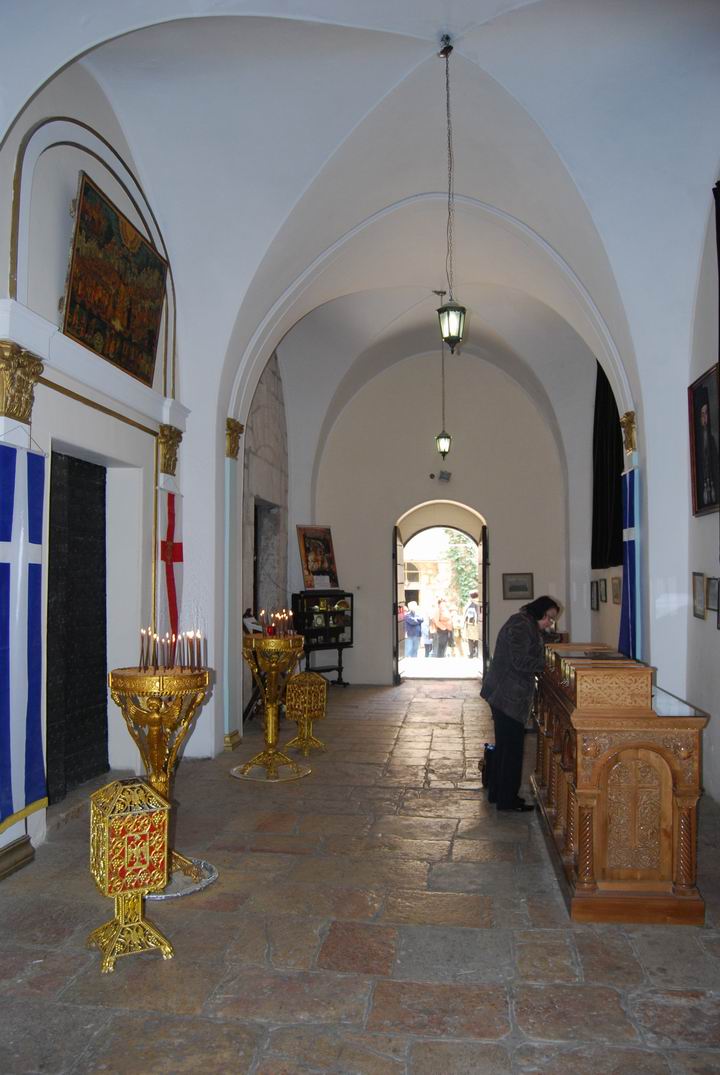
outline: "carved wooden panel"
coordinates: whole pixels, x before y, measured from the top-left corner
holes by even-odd
[[[614,673],[602,670],[594,672],[584,670],[576,674],[576,702],[579,709],[598,706],[619,708],[636,707],[649,707],[651,702],[651,682],[649,672],[647,676],[643,675],[628,674],[620,671]]]
[[[596,870],[596,876],[605,880],[649,880],[672,881],[672,780],[669,766],[661,756],[652,750],[631,748],[621,751],[606,768],[602,778],[598,827],[597,853],[603,867]]]

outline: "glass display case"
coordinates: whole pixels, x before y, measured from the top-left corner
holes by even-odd
[[[343,651],[353,645],[353,593],[337,590],[305,590],[292,595],[292,608],[295,630],[304,636],[305,669],[322,673],[337,672],[337,678],[331,682],[346,686],[343,676]],[[335,651],[337,656],[335,664],[312,664],[311,657],[315,651]]]

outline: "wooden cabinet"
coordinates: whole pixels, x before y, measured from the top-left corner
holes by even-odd
[[[332,682],[346,686],[343,676],[343,651],[353,645],[353,621],[354,605],[352,593],[339,590],[306,590],[292,595],[293,620],[296,630],[304,636],[305,669],[322,673],[337,671],[337,678]],[[334,664],[312,665],[310,656],[317,651],[336,651],[336,660]]]
[[[701,734],[709,715],[653,686],[653,669],[601,646],[566,643],[546,646],[546,670],[541,678],[536,699],[537,743],[536,769],[532,782],[548,842],[573,920],[589,922],[653,922],[699,924],[704,921],[704,903],[696,887],[696,809],[701,783]]]

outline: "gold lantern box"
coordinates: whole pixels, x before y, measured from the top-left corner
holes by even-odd
[[[143,914],[143,898],[150,892],[164,889],[168,876],[168,818],[170,806],[166,799],[142,780],[135,778],[111,783],[91,794],[90,870],[100,893],[115,900],[115,918],[90,933],[88,947],[97,947],[102,953],[102,973],[113,972],[117,957],[158,948],[166,960],[173,956],[173,948],[168,940]]]

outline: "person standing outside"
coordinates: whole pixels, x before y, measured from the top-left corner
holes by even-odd
[[[553,627],[560,610],[560,603],[552,597],[545,595],[524,606],[507,620],[498,634],[492,661],[483,681],[480,695],[490,704],[495,731],[495,756],[488,789],[489,802],[495,802],[498,810],[521,812],[533,810],[519,795],[522,771],[525,726],[529,717],[534,694],[536,677],[544,670],[544,649],[542,632]]]
[[[437,642],[437,650],[436,655],[438,658],[445,657],[448,643],[452,636],[453,624],[451,616],[447,605],[444,599],[440,598],[433,619],[433,623],[435,627]]]
[[[431,633],[431,628],[430,617],[424,609],[422,612],[421,637],[421,641],[424,651],[425,658],[431,657],[433,648],[433,637]]]
[[[405,627],[405,637],[406,641],[405,656],[413,658],[417,657],[422,629],[423,618],[419,613],[417,601],[409,601],[404,619]]]
[[[464,631],[468,644],[468,656],[471,658],[477,658],[479,649],[479,637],[480,615],[479,592],[476,590],[470,591],[469,600],[464,612]]]

